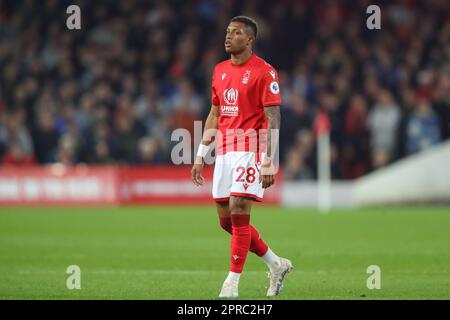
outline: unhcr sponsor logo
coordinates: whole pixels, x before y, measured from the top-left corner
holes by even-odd
[[[222,115],[233,116],[238,116],[239,112],[239,107],[237,106],[221,106],[221,113]]]

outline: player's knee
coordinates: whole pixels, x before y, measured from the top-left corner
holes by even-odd
[[[233,214],[248,214],[250,205],[249,202],[252,201],[248,199],[243,197],[233,197],[232,201],[230,201],[230,213]]]

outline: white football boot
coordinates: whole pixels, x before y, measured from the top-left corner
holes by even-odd
[[[271,297],[276,296],[280,293],[283,287],[283,281],[287,273],[293,268],[292,264],[290,260],[284,258],[280,258],[280,267],[277,269],[268,273],[268,276],[270,280],[270,284],[267,293],[267,297]]]
[[[225,280],[225,281],[223,284],[221,291],[219,295],[219,298],[237,298],[238,296],[238,282],[230,280]]]

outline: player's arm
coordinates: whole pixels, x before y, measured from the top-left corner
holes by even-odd
[[[205,145],[209,145],[213,142],[214,138],[214,131],[218,129],[219,108],[218,106],[212,105],[209,113],[206,120],[201,144]]]
[[[263,188],[267,188],[274,184],[274,179],[275,171],[274,167],[273,158],[274,153],[278,146],[278,142],[280,125],[280,121],[281,115],[279,106],[269,106],[264,108],[268,123],[267,130],[267,143],[266,156],[263,162],[261,169],[260,179],[260,183],[262,182]]]
[[[202,175],[201,175],[203,168],[204,161],[203,160],[205,156],[209,149],[209,145],[213,142],[215,133],[218,127],[218,123],[219,113],[218,106],[212,105],[210,112],[207,117],[201,143],[198,150],[194,164],[191,171],[192,179],[193,183],[198,186],[203,185],[204,179]]]

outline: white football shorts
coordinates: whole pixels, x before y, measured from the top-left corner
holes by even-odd
[[[213,179],[212,197],[217,202],[221,202],[229,200],[230,196],[239,196],[252,198],[256,201],[262,201],[264,192],[262,185],[259,181],[261,162],[253,152],[227,152],[225,155],[216,155]]]

